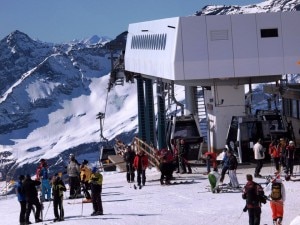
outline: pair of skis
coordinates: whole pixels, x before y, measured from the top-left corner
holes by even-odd
[[[164,186],[179,185],[182,184],[190,184],[194,183],[194,180],[184,180],[182,181],[171,181],[168,183],[164,183],[160,185]]]

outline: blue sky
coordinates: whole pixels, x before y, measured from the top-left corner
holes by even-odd
[[[36,38],[46,42],[53,42],[57,43],[66,42],[76,39],[82,39],[93,35],[106,36],[114,38],[122,32],[127,30],[130,23],[133,23],[170,17],[185,16],[193,15],[196,11],[200,11],[204,5],[245,5],[258,3],[264,0],[104,0],[22,0],[1,0],[0,9],[0,39],[4,38],[8,34],[15,30],[19,30],[27,34],[32,38]]]

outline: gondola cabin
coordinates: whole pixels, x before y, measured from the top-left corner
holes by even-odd
[[[169,129],[170,131],[170,142],[174,142],[172,144],[177,140],[183,138],[188,146],[189,148],[188,160],[198,160],[201,154],[201,150],[203,139],[202,135],[201,135],[199,123],[196,117],[192,115],[187,115],[189,116],[175,116],[171,118],[171,121]]]

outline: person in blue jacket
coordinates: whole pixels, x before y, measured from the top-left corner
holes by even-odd
[[[44,163],[41,169],[40,174],[42,190],[42,200],[49,201],[51,200],[51,186],[49,180],[48,170],[47,166],[48,167],[46,163]]]
[[[222,161],[221,165],[222,163],[222,168],[220,180],[220,184],[224,184],[223,183],[225,176],[225,175],[228,170],[229,166],[228,157],[226,151],[227,153],[227,148],[224,148],[223,151],[224,154],[223,157]]]
[[[22,191],[23,179],[24,181],[25,177],[24,175],[20,175],[19,178],[18,182],[15,184],[15,188],[18,200],[20,204],[21,209],[20,212],[19,219],[20,225],[25,225],[25,221],[26,207],[26,201],[24,193]]]

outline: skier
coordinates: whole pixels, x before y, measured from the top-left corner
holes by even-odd
[[[79,177],[80,173],[79,164],[75,158],[74,154],[71,153],[69,156],[70,161],[67,168],[67,171],[69,178],[70,194],[69,199],[77,198],[80,193],[80,181]]]
[[[99,173],[97,168],[95,167],[93,167],[92,169],[92,173],[89,182],[91,185],[92,200],[93,206],[93,210],[94,210],[91,216],[102,215],[103,215],[103,209],[101,196],[102,190],[103,177],[101,173]]]
[[[286,163],[285,154],[287,145],[286,142],[285,138],[280,138],[279,143],[277,147],[278,150],[280,154],[280,163],[283,171],[285,171],[286,167]]]
[[[174,159],[172,154],[171,151],[170,151],[166,149],[161,149],[161,150],[156,152],[156,156],[158,157],[160,163],[159,166],[161,173],[160,181],[161,185],[165,184],[169,185],[172,178],[172,175],[174,170],[173,161]]]
[[[80,178],[82,189],[84,193],[86,200],[86,202],[91,202],[91,196],[88,190],[90,190],[90,185],[88,181],[89,181],[91,174],[92,173],[90,168],[88,166],[88,161],[84,159],[80,167]]]
[[[43,168],[46,163],[46,167],[48,167],[47,163],[45,159],[42,159],[38,162],[40,163],[36,170],[36,176],[35,180],[41,181],[40,180],[40,176],[41,172],[40,174],[42,168]]]
[[[22,192],[24,193],[26,200],[27,204],[26,205],[26,211],[25,222],[26,224],[30,224],[30,223],[29,219],[31,210],[33,205],[36,207],[35,216],[35,220],[37,223],[42,221],[41,217],[40,219],[42,207],[40,202],[38,198],[38,193],[36,187],[37,185],[38,187],[41,183],[40,181],[34,180],[31,179],[30,175],[26,175],[26,178],[23,183]]]
[[[261,142],[262,142],[261,139],[258,139],[257,143],[253,146],[254,156],[255,159],[257,164],[255,169],[255,173],[254,176],[257,177],[263,177],[260,174],[260,172],[263,166],[263,161],[265,157],[265,150],[262,145]]]
[[[227,148],[224,148],[223,151],[223,158],[221,164],[222,164],[222,168],[220,180],[220,184],[223,184],[224,178],[229,166],[228,163]]]
[[[286,162],[286,168],[285,172],[287,177],[288,177],[289,180],[290,176],[293,176],[294,159],[295,157],[295,146],[293,141],[289,141],[289,145],[286,148],[285,154]]]
[[[217,171],[217,166],[216,157],[217,157],[216,153],[212,152],[206,152],[202,158],[203,159],[207,162],[206,163],[207,172],[203,174],[205,175],[209,174],[211,171],[211,163],[213,167],[214,172],[215,171]]]
[[[51,199],[51,188],[49,180],[48,171],[48,166],[45,160],[40,171],[40,176],[39,176],[41,180],[41,189],[42,193],[41,198],[43,202],[43,200],[47,201],[50,201]],[[46,199],[45,197],[46,195]]]
[[[239,188],[239,183],[237,179],[236,172],[236,171],[238,164],[236,156],[233,154],[231,150],[227,150],[228,164],[228,171],[230,179],[230,183],[233,188]]]
[[[135,170],[136,168],[137,174],[137,183],[140,189],[142,186],[140,185],[143,185],[144,187],[146,180],[146,173],[145,171],[148,166],[148,158],[141,149],[135,157],[134,160],[134,165],[133,163]]]
[[[285,189],[284,185],[281,179],[280,180],[280,176],[278,176],[266,186],[264,190],[267,195],[271,198],[270,205],[272,212],[273,225],[281,225],[282,223],[284,211],[284,202],[286,198]]]
[[[272,159],[274,162],[276,171],[275,174],[279,174],[280,172],[280,152],[278,148],[277,142],[278,141],[274,140],[270,143],[269,148],[269,154],[270,154]]]
[[[180,173],[186,173],[186,166],[188,169],[188,173],[192,173],[191,167],[187,160],[188,151],[188,147],[185,142],[184,139],[180,139],[179,146],[179,152],[178,156],[179,162],[179,167],[182,172]]]
[[[25,176],[20,174],[18,182],[16,183],[15,188],[19,203],[20,203],[20,208],[21,206],[19,218],[20,225],[25,225],[25,221],[26,207],[26,201],[24,193],[22,192],[22,188],[23,184],[22,184],[25,178]]]
[[[134,182],[135,175],[134,170],[133,164],[136,153],[132,150],[131,146],[127,146],[125,150],[125,152],[123,156],[124,160],[126,163],[126,174],[127,182],[129,183]]]
[[[57,175],[59,174],[55,174],[52,185],[52,187],[53,193],[52,191],[53,199],[53,203],[54,215],[55,217],[54,222],[61,221],[65,220],[64,219],[63,199],[63,192],[67,191],[64,183],[60,176]],[[58,210],[59,208],[59,212]]]
[[[179,157],[179,150],[178,152],[179,142],[181,140],[177,139],[173,139],[171,140],[171,144],[173,155],[173,166],[175,170],[176,168],[176,173],[179,173],[180,172]]]
[[[208,175],[208,178],[211,188],[212,193],[218,192],[220,191],[219,187],[220,175],[217,171],[213,170],[215,171],[211,171]]]
[[[246,205],[244,209],[243,210],[244,212],[248,211],[249,219],[249,225],[258,225],[260,224],[261,212],[261,202],[265,203],[264,194],[263,188],[258,184],[253,181],[253,178],[251,174],[247,174],[246,176],[247,182],[243,190],[242,198],[246,200]]]

